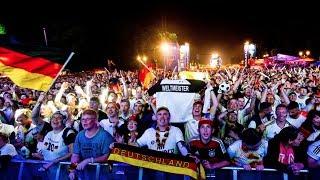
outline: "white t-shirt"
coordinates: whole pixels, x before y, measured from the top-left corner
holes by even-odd
[[[41,151],[47,147],[44,146],[44,142],[42,142],[38,141],[37,144],[37,152],[39,153],[43,152]]]
[[[317,141],[310,145],[307,152],[308,156],[312,158],[317,161],[320,161],[320,140]]]
[[[299,98],[301,97],[297,96],[297,100],[296,101],[299,105],[300,109],[302,109],[306,107],[306,100],[310,97],[306,96],[303,98]]]
[[[184,141],[182,133],[180,129],[176,127],[172,126],[171,126],[167,140],[165,141],[165,145],[163,149],[158,149],[158,146],[156,140],[156,131],[154,128],[150,128],[146,130],[143,134],[137,141],[137,142],[140,147],[145,146],[149,147],[148,148],[148,149],[165,152],[165,153],[169,153],[178,154],[179,152],[177,147],[177,143],[181,141]],[[165,132],[160,132],[160,140],[161,142],[164,137]]]
[[[280,134],[279,133],[283,128],[280,128],[277,124],[275,120],[273,123],[269,124],[266,128],[264,132],[264,136],[267,141],[268,141],[273,138],[276,134]],[[287,123],[286,123],[284,127],[284,128],[289,126],[291,125]]]
[[[293,126],[297,128],[301,128],[300,127],[302,124],[306,119],[306,117],[301,114],[300,114],[298,118],[296,119],[292,118],[289,116],[287,116],[287,121]]]
[[[199,121],[196,120],[192,118],[193,119],[188,120],[186,124],[185,125],[185,138],[186,142],[189,142],[192,138],[200,136],[199,135],[198,127]]]
[[[66,145],[65,144],[62,136],[64,131],[63,129],[62,131],[56,134],[52,131],[48,132],[46,136],[44,137],[43,146],[44,148],[40,150],[44,158],[44,160],[46,160],[50,161],[56,159],[65,155],[69,152],[68,150],[68,146]]]
[[[110,122],[110,120],[108,119],[105,119],[101,120],[99,124],[100,124],[100,126],[112,136],[114,136],[115,130],[114,123]],[[119,119],[119,121],[117,125],[117,127],[119,127],[124,124],[124,121],[121,119]]]
[[[265,157],[267,153],[268,142],[264,140],[261,140],[262,143],[256,151],[246,151],[246,152],[242,150],[242,140],[238,140],[228,147],[230,148],[227,149],[228,155],[229,153],[230,158],[235,160],[236,164],[240,166],[252,164],[256,163],[257,164],[261,163],[263,161],[263,157]]]
[[[9,143],[5,144],[1,149],[0,147],[0,156],[7,155],[13,156],[12,157],[17,155],[17,152],[15,148],[12,144],[7,144]]]
[[[315,130],[315,131],[311,133],[307,139],[307,141],[315,141],[315,140],[320,134],[320,130]]]

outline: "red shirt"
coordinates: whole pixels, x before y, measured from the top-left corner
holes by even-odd
[[[280,149],[279,154],[278,161],[283,164],[288,165],[292,163],[294,163],[294,152],[292,147],[290,146],[287,147],[285,146],[281,143],[280,144]]]
[[[206,144],[204,144],[199,138],[197,139],[192,139],[189,144],[190,146],[191,154],[194,155],[195,155],[202,160],[207,160],[213,163],[215,163],[220,162],[224,160],[228,160],[229,158],[224,145],[222,141],[221,140],[214,137]]]

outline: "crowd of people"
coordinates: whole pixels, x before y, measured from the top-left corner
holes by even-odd
[[[194,158],[197,163],[201,163],[206,169],[215,169],[227,166],[237,166],[249,170],[253,169],[262,170],[266,167],[274,168],[289,173],[297,175],[301,169],[319,169],[320,165],[320,72],[319,67],[311,66],[305,68],[275,67],[268,69],[254,69],[234,67],[205,71],[210,74],[210,79],[203,80],[207,85],[194,96],[189,118],[184,119],[178,123],[171,118],[175,111],[166,107],[157,105],[158,100],[156,94],[148,94],[148,89],[163,79],[179,79],[178,73],[174,72],[155,71],[155,77],[146,88],[139,80],[139,73],[131,71],[108,70],[98,73],[93,71],[73,73],[66,73],[60,75],[50,90],[46,93],[17,87],[6,77],[0,77],[0,160],[2,169],[12,158],[25,159],[35,159],[48,161],[38,170],[50,173],[55,173],[59,161],[71,161],[68,174],[70,179],[75,179],[89,163],[105,163],[115,143],[122,143],[143,148],[186,156]],[[177,108],[185,104],[177,104]]]

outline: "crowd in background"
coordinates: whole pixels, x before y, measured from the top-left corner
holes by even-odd
[[[238,67],[232,67],[215,70],[205,70],[211,77],[205,80],[206,86],[195,99],[191,111],[193,118],[187,119],[176,126],[170,123],[171,111],[165,107],[157,107],[157,100],[155,95],[149,95],[147,90],[159,81],[165,79],[179,79],[178,72],[155,71],[155,78],[146,86],[139,80],[139,71],[106,70],[102,71],[70,72],[60,75],[50,90],[46,93],[17,87],[6,77],[0,77],[0,153],[1,163],[7,163],[11,158],[26,159],[36,159],[49,161],[40,170],[45,171],[53,171],[56,164],[61,161],[71,161],[69,176],[72,180],[76,175],[75,170],[82,171],[88,163],[98,162],[105,163],[114,143],[123,143],[134,146],[145,147],[153,150],[190,156],[207,169],[214,169],[226,166],[238,166],[248,170],[255,168],[262,171],[265,167],[273,168],[298,175],[301,169],[320,167],[320,72],[319,67],[311,66],[302,68],[298,67],[278,67],[259,69],[245,69]]]

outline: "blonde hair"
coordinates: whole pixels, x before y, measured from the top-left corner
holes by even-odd
[[[23,115],[28,119],[32,118],[31,117],[32,112],[31,111],[30,109],[17,109],[14,116],[15,118],[15,120],[16,122],[18,118],[22,115]]]
[[[98,112],[92,109],[87,109],[83,111],[82,116],[85,115],[91,115],[96,117],[96,119],[100,118],[98,116]]]

